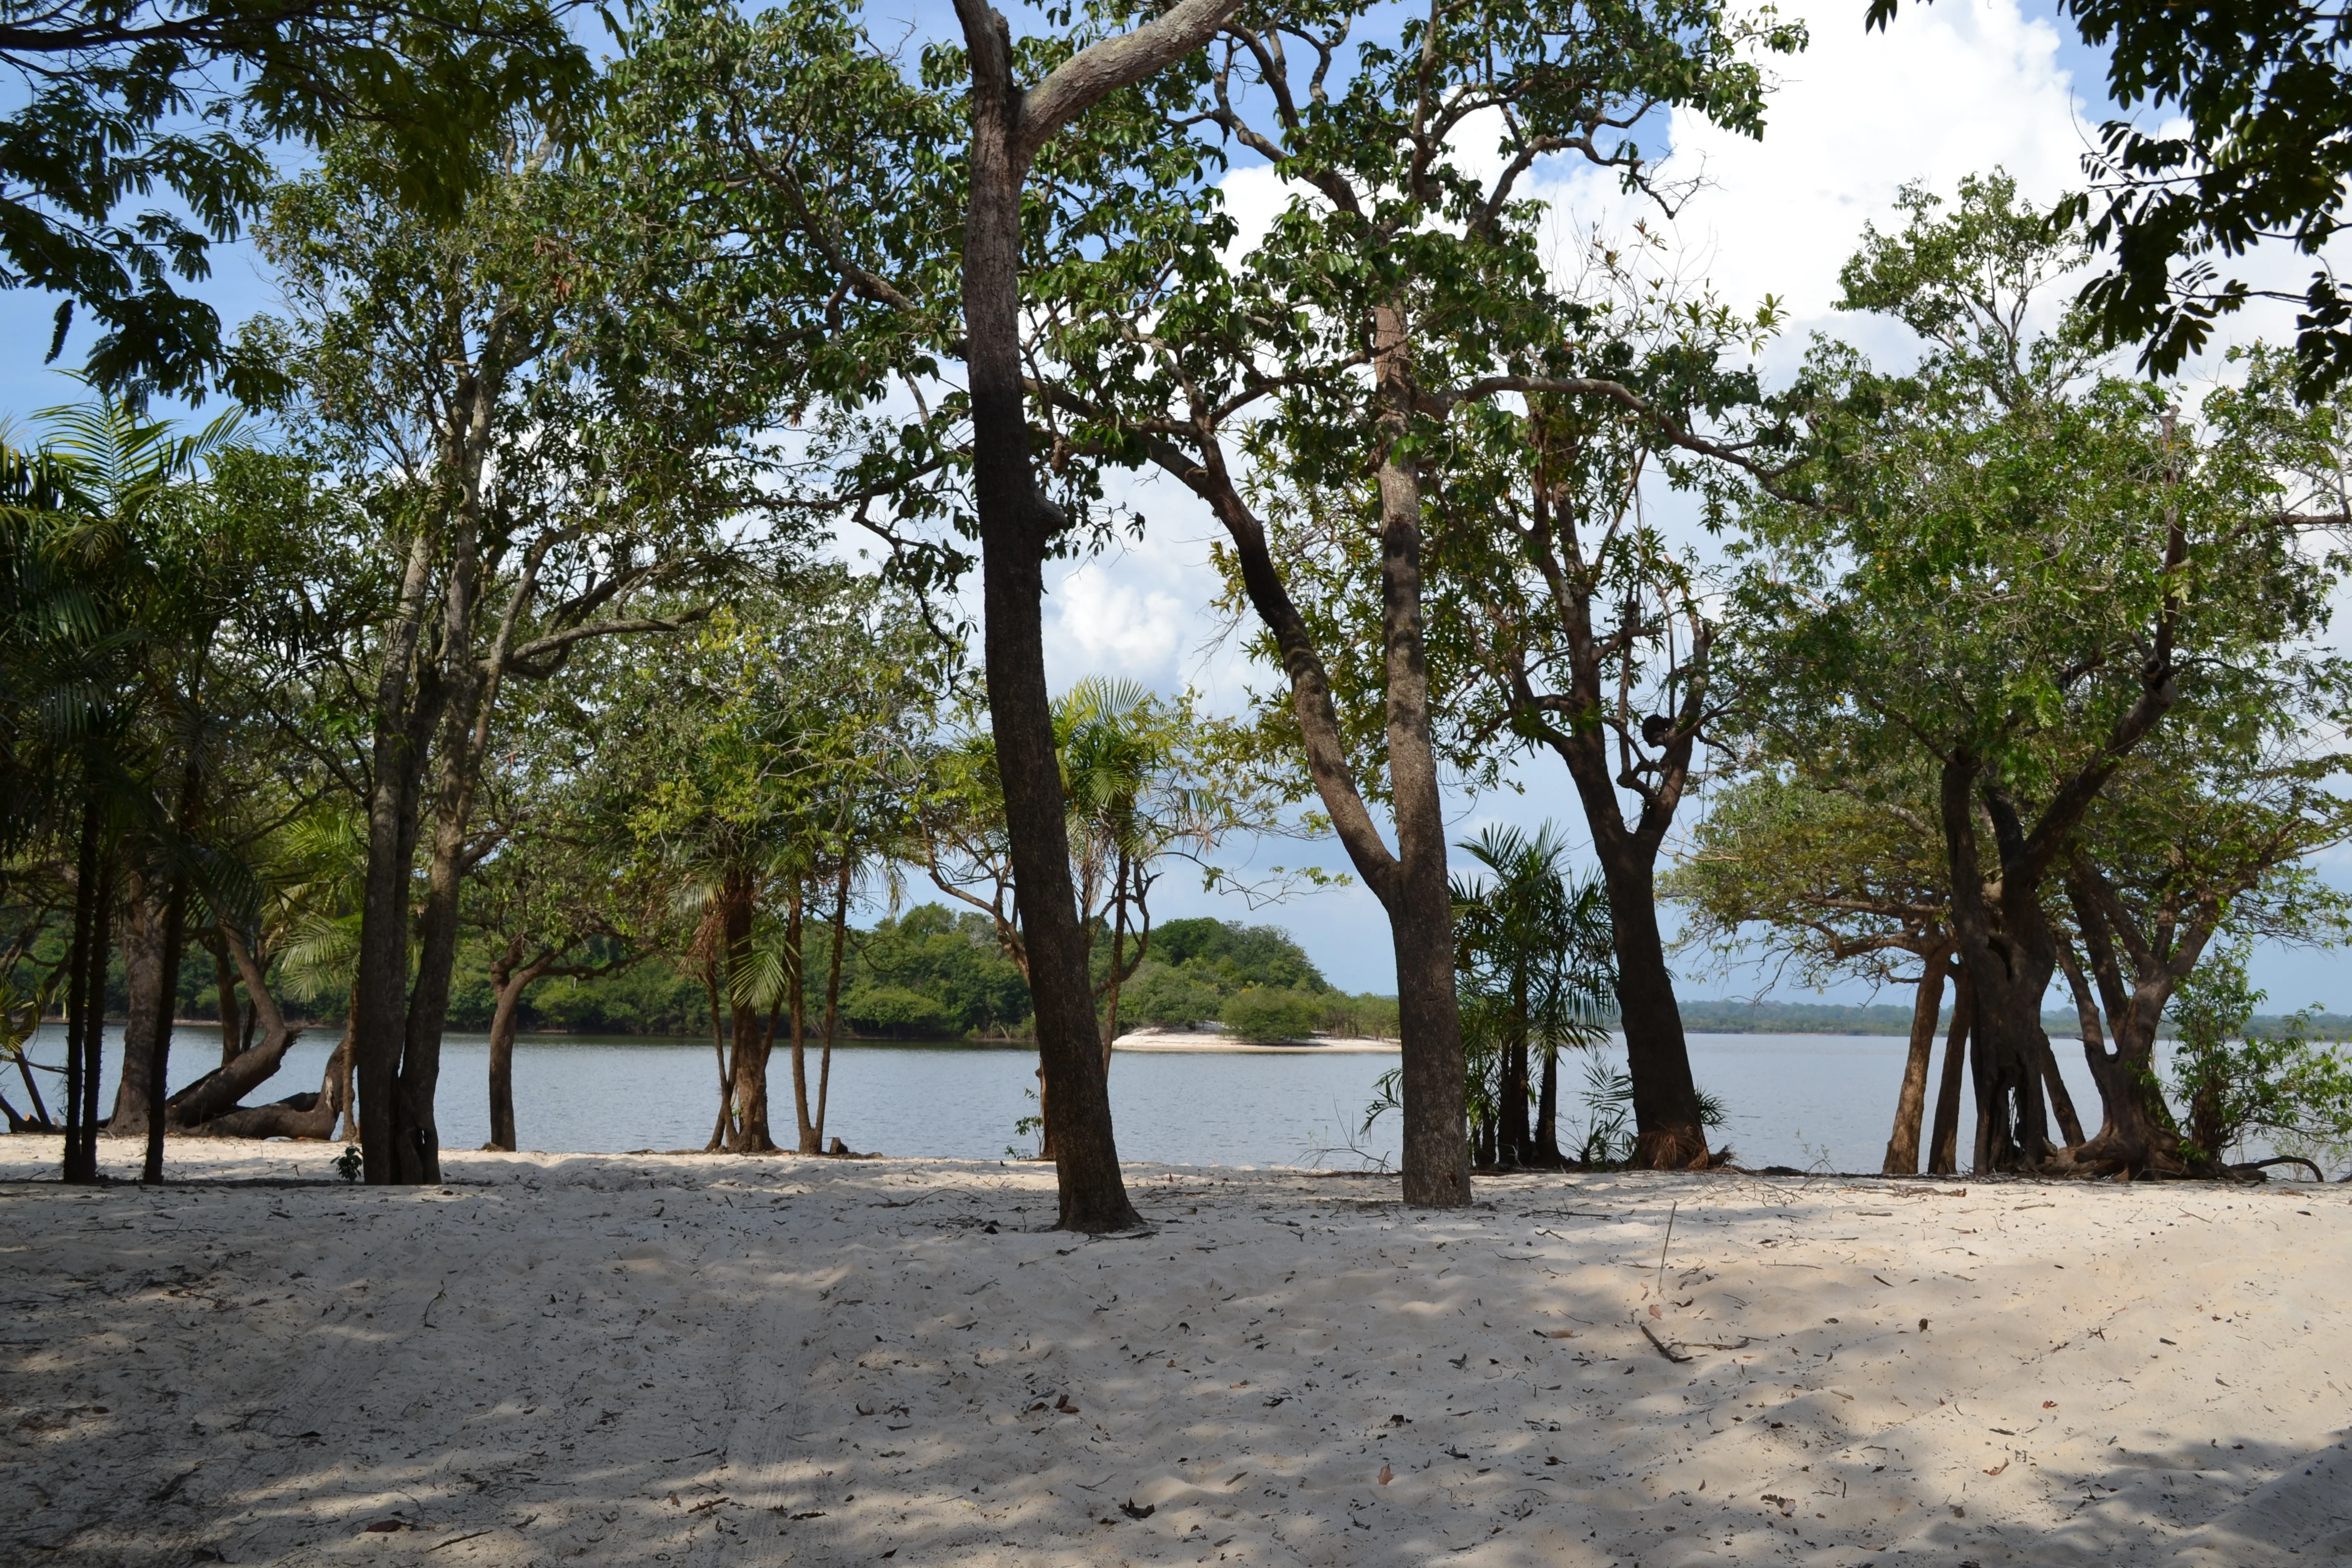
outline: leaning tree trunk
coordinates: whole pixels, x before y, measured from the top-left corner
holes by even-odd
[[[1962,1078],[1974,1025],[1974,991],[1969,973],[1963,966],[1955,972],[1955,996],[1952,1020],[1947,1035],[1944,1060],[1928,1152],[1928,1174],[1949,1175],[1958,1172],[1957,1144]]]
[[[1948,947],[1936,944],[1921,954],[1923,972],[1916,989],[1909,1047],[1892,1132],[1882,1166],[1882,1173],[1908,1175],[1918,1173],[1921,1131],[1927,1079],[1937,1027],[1939,1023],[1948,967]]]
[[[218,933],[226,955],[242,976],[251,1005],[263,1023],[262,1038],[252,1050],[246,1050],[171,1097],[166,1107],[167,1121],[173,1130],[196,1129],[235,1111],[242,1097],[274,1075],[300,1032],[289,1026],[268,988],[259,964],[239,937],[224,924]]]
[[[352,1039],[347,1030],[323,1070],[320,1089],[314,1093],[302,1093],[260,1106],[237,1108],[200,1125],[184,1130],[188,1135],[264,1139],[278,1138],[320,1140],[333,1137],[339,1118],[349,1110]]]

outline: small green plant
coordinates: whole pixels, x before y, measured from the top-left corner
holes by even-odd
[[[1043,1132],[1045,1122],[1041,1113],[1024,1114],[1015,1120],[1014,1130],[1017,1138],[1037,1137]],[[1006,1156],[1024,1159],[1033,1157],[1008,1144],[1005,1150]],[[1024,1090],[1024,1098],[1034,1104],[1038,1100],[1038,1092],[1034,1089]]]
[[[347,1146],[343,1152],[333,1161],[333,1167],[346,1184],[356,1183],[363,1173],[364,1160],[361,1150],[355,1146]]]
[[[2308,1011],[2289,1016],[2281,1033],[2269,1037],[2247,1037],[2246,1025],[2267,994],[2249,986],[2245,968],[2252,944],[2242,942],[2210,957],[2181,988],[2172,1007],[2180,1039],[2171,1065],[2172,1088],[2186,1113],[2179,1154],[2191,1170],[2212,1170],[2252,1135],[2272,1146],[2281,1157],[2311,1164],[2316,1175],[2320,1162],[2340,1163],[2352,1149],[2352,1068],[2339,1053],[2307,1038]]]

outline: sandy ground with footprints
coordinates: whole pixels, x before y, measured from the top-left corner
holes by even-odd
[[[1423,1215],[1397,1205],[1393,1177],[1130,1166],[1149,1235],[1092,1240],[1051,1232],[1051,1172],[989,1162],[455,1154],[444,1188],[371,1191],[334,1180],[329,1147],[174,1145],[175,1185],[69,1191],[53,1184],[54,1140],[0,1138],[1,1361],[0,1563],[29,1563],[810,1564],[1111,1564],[2312,1563],[2352,1558],[2352,1189],[1607,1175],[1480,1179],[1474,1209]],[[109,1171],[130,1174],[136,1150],[107,1143]]]

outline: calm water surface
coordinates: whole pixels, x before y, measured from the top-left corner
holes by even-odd
[[[1399,1133],[1393,1112],[1363,1131],[1363,1110],[1395,1057],[1118,1053],[1113,1058],[1109,1085],[1121,1153],[1131,1160],[1239,1165],[1356,1165],[1362,1156],[1397,1160]],[[1726,1102],[1729,1120],[1716,1136],[1746,1163],[1875,1171],[1884,1154],[1906,1047],[1901,1037],[1694,1034],[1688,1041],[1698,1083]],[[1015,1134],[1015,1121],[1034,1110],[1034,1051],[997,1046],[857,1044],[835,1048],[826,1132],[862,1152],[988,1159],[1034,1150],[1034,1139]],[[519,1042],[513,1071],[520,1144],[549,1152],[699,1148],[708,1141],[717,1107],[717,1065],[709,1043],[540,1037]],[[446,1038],[436,1108],[446,1148],[478,1147],[488,1136],[486,1037],[455,1033]],[[297,1043],[278,1076],[248,1103],[317,1089],[334,1037],[324,1032]],[[175,1029],[172,1082],[175,1089],[218,1061],[217,1029],[194,1024]],[[772,1123],[788,1142],[793,1123],[788,1056],[780,1050],[772,1064]],[[2082,1112],[2095,1122],[2097,1099],[2079,1054],[2058,1041],[2064,1074]],[[1582,1061],[1565,1057],[1562,1142],[1581,1117]],[[110,1030],[104,1103],[110,1108],[121,1030]],[[36,1048],[37,1059],[60,1059],[61,1032],[47,1029]],[[13,1074],[0,1090],[23,1108]],[[58,1101],[55,1078],[42,1074],[44,1093]],[[1973,1102],[1964,1108],[1962,1127],[1973,1126]]]

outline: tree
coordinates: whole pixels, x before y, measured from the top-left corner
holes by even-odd
[[[281,270],[295,319],[257,328],[253,345],[291,367],[303,390],[295,423],[321,462],[349,474],[398,570],[397,587],[372,649],[369,756],[349,773],[367,799],[368,865],[352,1012],[363,1149],[370,1183],[437,1180],[433,1100],[464,879],[491,845],[477,834],[476,802],[506,681],[554,679],[583,641],[677,630],[704,609],[655,596],[723,572],[729,553],[714,530],[742,496],[743,464],[730,459],[732,434],[747,424],[728,361],[664,359],[639,301],[660,300],[670,254],[631,247],[635,230],[595,221],[584,175],[526,125],[484,160],[480,193],[459,218],[441,221],[398,200],[397,165],[380,142],[360,136],[337,144],[317,172],[281,191],[263,232],[264,250]],[[422,847],[426,868],[413,979],[409,961],[412,865]]]
[[[824,993],[829,1029],[838,1025],[839,978],[831,955],[841,952],[859,868],[894,847],[940,690],[953,686],[955,650],[940,647],[880,584],[831,568],[811,568],[739,598],[691,644],[676,647],[657,666],[618,670],[595,717],[598,788],[635,841],[640,877],[666,885],[697,924],[687,952],[706,976],[721,1070],[721,1103],[712,1147],[770,1152],[769,1055],[789,1026],[799,1151],[820,1152],[823,1077],[813,1106],[804,1063],[809,910],[829,911],[833,931]]]
[[[1954,939],[1973,989],[1980,1110],[1979,1169],[2039,1165],[2051,1152],[2042,1093],[2050,1049],[2039,1020],[2058,949],[2040,899],[2087,813],[2122,766],[2186,702],[2192,710],[2225,689],[2290,689],[2301,682],[2338,564],[2297,545],[2305,525],[2284,438],[2269,422],[2213,421],[2200,436],[2146,386],[2103,376],[2095,338],[2079,313],[2044,335],[2025,325],[2037,289],[2083,258],[2084,240],[2019,199],[2000,175],[1965,181],[1952,216],[1915,187],[1901,235],[1871,233],[1843,275],[1846,306],[1893,314],[1928,345],[1917,373],[1886,377],[1834,344],[1816,350],[1799,404],[1814,456],[1794,482],[1799,499],[1762,498],[1749,510],[1740,597],[1760,679],[1755,701],[1843,734],[1843,747],[1866,764],[1934,769]]]
[[[1237,271],[1226,268],[1223,219],[1169,228],[1105,259],[1066,306],[1085,326],[1053,346],[1054,405],[1073,421],[1065,439],[1157,466],[1208,504],[1226,531],[1228,584],[1262,626],[1261,656],[1284,671],[1287,709],[1277,717],[1355,868],[1388,912],[1396,946],[1404,1047],[1404,1191],[1416,1205],[1468,1202],[1460,1037],[1433,713],[1444,711],[1446,672],[1431,654],[1429,508],[1440,490],[1450,425],[1465,411],[1541,384],[1566,397],[1647,400],[1610,379],[1553,380],[1544,353],[1561,334],[1523,180],[1551,157],[1579,157],[1650,188],[1633,128],[1663,105],[1689,106],[1748,134],[1760,130],[1764,79],[1748,53],[1797,47],[1801,28],[1739,23],[1704,3],[1603,7],[1438,6],[1407,23],[1398,45],[1362,45],[1361,68],[1335,87],[1326,77],[1349,39],[1352,13],[1313,13],[1227,28],[1200,87],[1168,113],[1269,160],[1293,193],[1286,213]],[[1491,162],[1469,153],[1490,116],[1500,137]],[[1670,1147],[1651,1137],[1648,1154],[1704,1144],[1692,1110],[1687,1138]],[[1396,826],[1392,852],[1373,814],[1384,805]]]
[[[49,431],[16,542],[25,553],[11,574],[25,598],[11,685],[50,711],[30,729],[22,762],[38,765],[40,750],[71,767],[41,793],[65,783],[79,809],[73,958],[69,963],[67,1179],[95,1180],[100,1023],[120,874],[128,863],[156,888],[161,973],[176,973],[189,902],[220,903],[226,880],[196,836],[219,736],[212,679],[222,630],[242,605],[229,582],[253,572],[253,532],[221,513],[208,470],[236,455],[236,415],[225,416],[192,436],[137,414],[120,398],[105,395],[87,404],[47,411]],[[161,986],[152,999],[143,1051],[125,1053],[142,1085],[146,1181],[163,1181],[165,1069],[174,997]]]
[[[1883,1170],[1887,1174],[1917,1174],[1931,1058],[1948,981],[1956,978],[1942,840],[1930,778],[1920,769],[1874,771],[1848,766],[1834,754],[1806,757],[1801,766],[1765,763],[1717,796],[1664,890],[1687,914],[1683,942],[1746,959],[1758,940],[1805,984],[1818,986],[1851,977],[1916,986],[1906,1067]],[[1947,1038],[1947,1074],[1935,1125],[1957,1124],[1958,1072],[1967,1030],[1958,1017]],[[1948,1152],[1931,1141],[1928,1163],[1948,1173]],[[1896,974],[1897,954],[1918,961],[1916,981]]]
[[[69,0],[57,6],[11,3],[0,17],[0,57],[23,88],[0,138],[0,286],[61,294],[48,359],[58,357],[78,305],[103,327],[86,366],[94,383],[113,389],[136,382],[198,396],[222,357],[216,312],[173,286],[208,276],[210,243],[231,239],[268,196],[269,142],[290,136],[320,144],[351,125],[376,126],[393,152],[404,199],[446,215],[461,204],[479,166],[473,151],[503,130],[507,112],[525,101],[559,115],[582,99],[592,77],[584,51],[566,35],[562,5],[532,0],[437,0],[401,6],[339,0],[173,0],[136,7],[99,0]],[[278,379],[265,362],[247,358],[227,378],[240,396],[257,394]],[[117,210],[160,186],[173,200],[124,219]]]
[[[1491,827],[1461,846],[1486,871],[1478,883],[1457,879],[1454,885],[1456,939],[1468,1036],[1482,1049],[1472,1052],[1472,1067],[1490,1111],[1483,1120],[1487,1163],[1507,1168],[1559,1168],[1564,1162],[1558,1142],[1559,1050],[1563,1046],[1586,1049],[1604,1044],[1615,985],[1606,889],[1596,879],[1573,880],[1565,870],[1567,843],[1547,824],[1531,835],[1514,827]],[[1539,1090],[1530,1071],[1538,1055],[1542,1068]],[[1533,1129],[1528,1121],[1531,1097],[1538,1105]],[[1477,1071],[1482,1059],[1493,1067],[1492,1075]]]
[[[2116,776],[2090,811],[2058,874],[2072,920],[2057,955],[2081,1020],[2084,1049],[2105,1111],[2099,1134],[2070,1153],[2075,1168],[2135,1176],[2181,1170],[2182,1157],[2157,1070],[2158,1023],[2219,941],[2231,948],[2257,939],[2284,943],[2336,944],[2352,935],[2352,899],[2326,886],[2304,861],[2352,834],[2352,813],[2339,795],[2345,756],[2320,741],[2344,698],[2341,670],[2324,670],[2314,687],[2297,695],[2271,684],[2193,706]],[[2216,1151],[2203,1145],[2195,1160],[2210,1166]]]
[[[2154,133],[2123,119],[2102,126],[2099,151],[2084,158],[2092,188],[2061,204],[2062,216],[2090,217],[2089,237],[2113,252],[2113,266],[2084,287],[2080,302],[2109,343],[2142,342],[2141,368],[2168,376],[2209,342],[2214,321],[2259,298],[2299,303],[2296,376],[2299,394],[2313,400],[2332,392],[2352,370],[2352,301],[2343,297],[2324,251],[2343,227],[2347,173],[2352,170],[2352,83],[2347,70],[2352,20],[2342,11],[2310,5],[2231,5],[2189,9],[2137,0],[2064,0],[2085,44],[2106,50],[2108,97],[2123,110],[2155,110],[2161,123]],[[2303,294],[2257,288],[2221,273],[2225,262],[2277,241],[2319,260]],[[1892,22],[1900,0],[1871,0],[1865,26],[1883,29]]]

